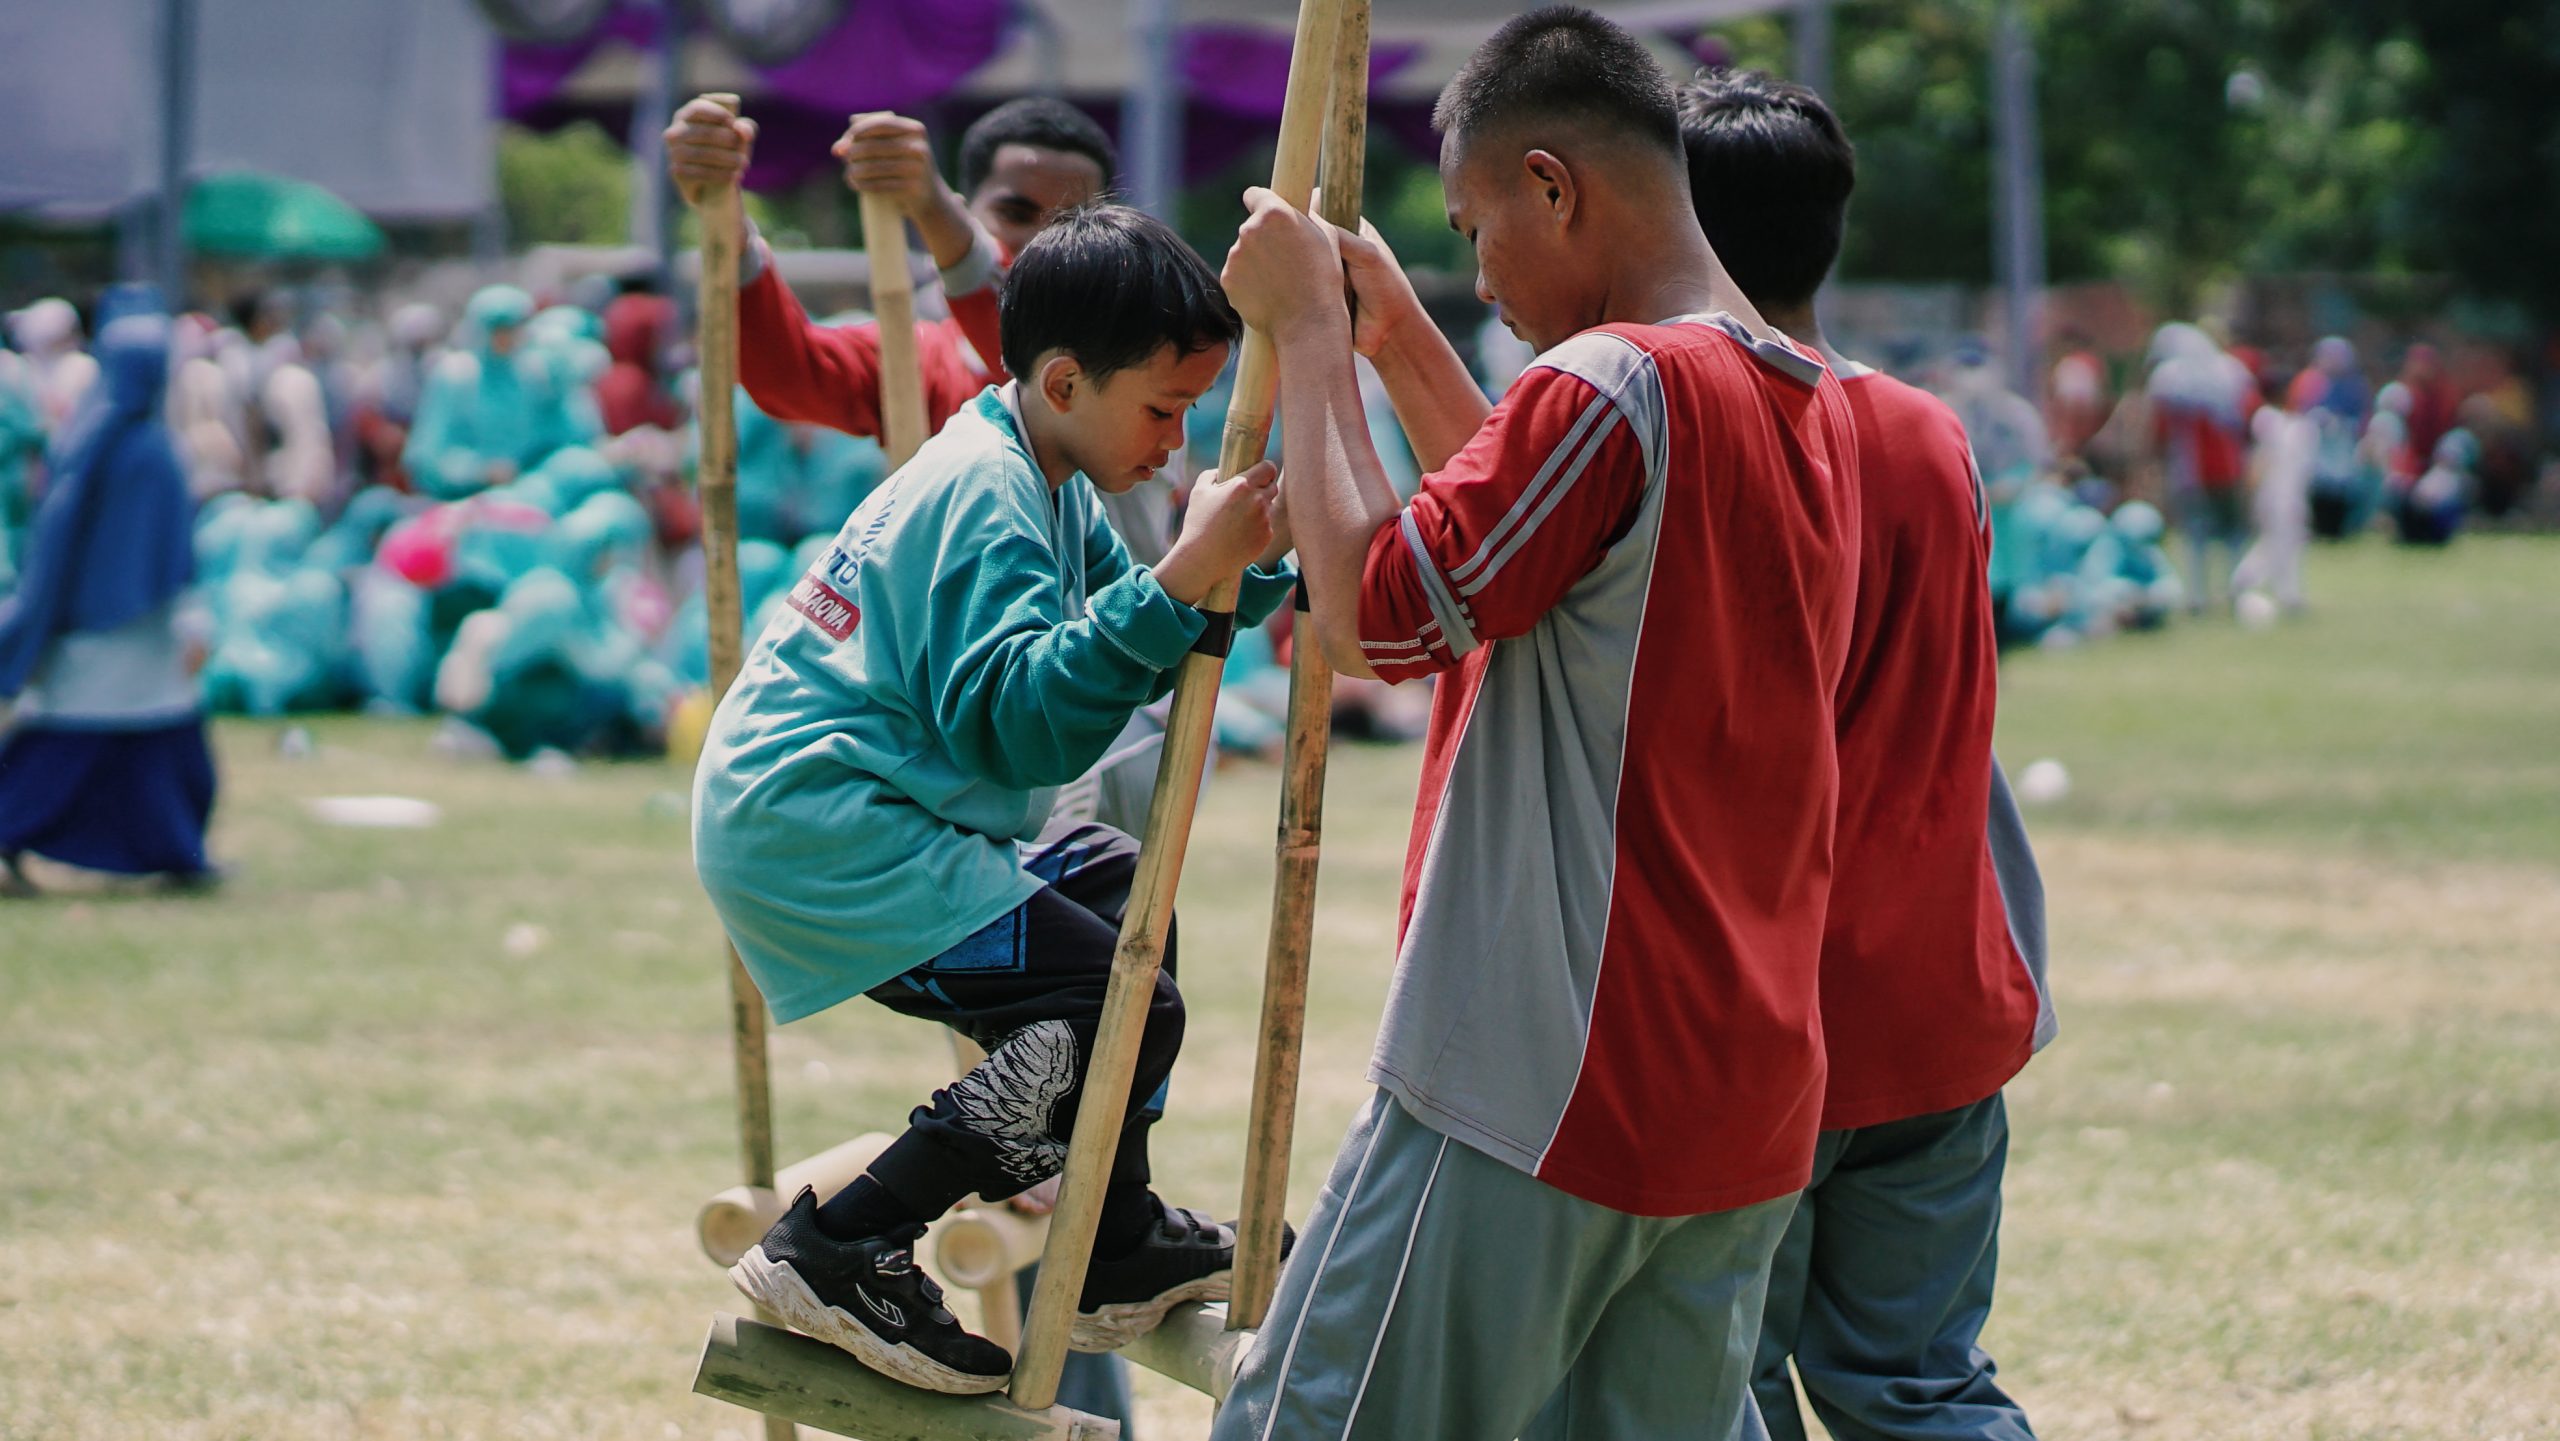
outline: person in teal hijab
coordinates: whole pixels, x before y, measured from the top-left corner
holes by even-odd
[[[316,510],[304,499],[287,499],[241,506],[226,574],[207,587],[215,634],[201,679],[206,706],[217,712],[267,716],[333,707],[343,699],[348,660],[346,587],[333,568],[310,558],[322,531]]]
[[[2161,544],[2166,525],[2160,510],[2145,501],[2126,501],[2108,519],[2106,530],[2090,547],[2082,563],[2082,580],[2120,630],[2158,629],[2183,604],[2184,586]]]
[[[462,328],[465,343],[441,358],[429,378],[403,454],[404,465],[419,489],[439,499],[458,499],[517,479],[565,444],[592,438],[592,425],[583,425],[563,385],[566,370],[538,347],[527,347],[526,327],[533,309],[529,295],[513,286],[491,286],[474,295],[465,310]]]
[[[0,595],[13,589],[29,522],[35,507],[34,477],[48,438],[36,400],[33,374],[16,354],[0,350]]]

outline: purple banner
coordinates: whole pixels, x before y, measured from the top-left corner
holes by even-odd
[[[758,105],[767,100],[833,114],[839,131],[845,116],[860,110],[910,108],[944,94],[997,53],[1005,37],[1010,11],[1008,0],[855,0],[842,22],[794,61],[757,71],[763,82]],[[651,49],[657,42],[661,12],[654,5],[618,4],[594,31],[574,43],[550,46],[508,43],[501,46],[499,100],[502,118],[536,122],[550,115],[560,90],[607,39]]]
[[[1177,66],[1188,100],[1231,116],[1277,124],[1284,108],[1293,39],[1288,31],[1239,26],[1195,26],[1179,33]],[[1372,94],[1421,54],[1421,45],[1407,42],[1375,45],[1369,59],[1369,84]]]

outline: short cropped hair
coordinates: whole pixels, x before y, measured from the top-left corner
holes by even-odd
[[[990,174],[998,150],[1009,143],[1087,156],[1099,166],[1106,191],[1116,182],[1116,149],[1098,124],[1075,106],[1051,97],[1026,97],[1005,103],[980,118],[964,132],[959,159],[962,196],[973,196]]]
[[[1671,84],[1642,43],[1615,23],[1578,6],[1555,5],[1514,16],[1478,47],[1445,87],[1435,107],[1432,124],[1443,134],[1476,135],[1523,122],[1553,118],[1587,124],[1631,138],[1675,158],[1679,152],[1679,131]]]
[[[1164,345],[1184,356],[1238,339],[1243,328],[1211,267],[1166,224],[1131,206],[1097,202],[1066,210],[1039,232],[1014,260],[1000,300],[999,323],[1003,362],[1010,373],[1028,382],[1039,357],[1054,349],[1066,351],[1096,380],[1144,362]]]
[[[1748,298],[1780,305],[1802,305],[1813,298],[1838,257],[1856,174],[1855,151],[1836,117],[1816,91],[1760,71],[1723,69],[1702,72],[1679,93],[1680,126],[1697,216],[1712,248]]]

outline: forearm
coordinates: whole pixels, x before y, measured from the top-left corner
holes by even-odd
[[[1472,374],[1439,329],[1419,312],[1401,325],[1373,360],[1418,463],[1425,474],[1441,469],[1479,430],[1492,408]]]
[[[979,244],[981,232],[958,195],[937,178],[934,182],[934,198],[911,217],[938,269],[948,271],[961,264]]]
[[[1370,442],[1352,363],[1347,318],[1337,309],[1319,308],[1317,314],[1275,337],[1280,350],[1281,404],[1285,452],[1289,456],[1290,526],[1308,591],[1316,632],[1328,661],[1344,675],[1373,676],[1359,647],[1359,609],[1362,575],[1369,544],[1381,526],[1393,523],[1402,508]]]

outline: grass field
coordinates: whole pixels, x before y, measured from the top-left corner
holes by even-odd
[[[685,1391],[705,1317],[736,1299],[691,1243],[693,1210],[737,1170],[717,933],[687,868],[680,775],[657,765],[590,767],[556,780],[431,755],[422,725],[323,720],[314,757],[283,759],[274,725],[224,724],[218,851],[235,880],[210,898],[101,894],[0,906],[0,1438],[745,1437],[751,1418]],[[2050,886],[2063,1038],[2017,1082],[2003,1292],[1987,1343],[2050,1438],[2529,1438],[2560,1432],[2560,542],[2479,538],[2437,557],[2366,547],[2314,557],[2312,617],[2265,634],[2210,623],[2012,662],[2005,676],[2003,759],[2066,761],[2072,796],[2032,815]],[[1273,774],[1231,769],[1208,798],[1182,900],[1191,1033],[1157,1156],[1165,1190],[1189,1204],[1233,1208],[1269,865]],[[1415,751],[1347,749],[1336,757],[1296,1194],[1301,1215],[1353,1105],[1383,988]],[[778,1131],[787,1157],[897,1121],[948,1062],[938,1034],[855,1008],[776,1033]],[[444,808],[432,831],[326,830],[305,814],[307,797],[418,795]],[[1142,1435],[1197,1436],[1206,1404],[1144,1377]]]

